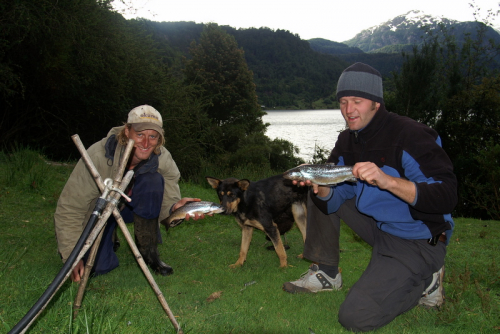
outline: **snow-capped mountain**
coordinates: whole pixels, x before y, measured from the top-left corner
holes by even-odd
[[[353,38],[343,43],[351,47],[356,47],[366,52],[378,52],[374,50],[385,52],[391,52],[398,51],[407,46],[421,43],[426,34],[426,29],[431,31],[436,29],[441,25],[454,34],[466,32],[473,33],[479,23],[475,22],[461,22],[443,17],[435,17],[418,10],[413,10],[405,14],[400,15],[381,24],[364,30],[359,33]]]

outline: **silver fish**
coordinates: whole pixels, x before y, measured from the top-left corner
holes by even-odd
[[[334,185],[345,181],[352,182],[356,182],[357,180],[352,173],[353,166],[338,166],[333,163],[329,163],[325,164],[317,164],[301,165],[287,171],[283,174],[284,178],[299,181],[305,181],[309,180],[313,183],[320,185]]]
[[[185,219],[186,215],[193,217],[197,214],[212,214],[224,212],[225,210],[222,206],[213,202],[205,201],[193,201],[187,203],[181,207],[172,212],[170,216],[166,219],[161,222],[166,226],[173,227],[178,225]]]

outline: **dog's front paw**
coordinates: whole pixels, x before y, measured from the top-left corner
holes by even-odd
[[[300,254],[296,256],[298,257],[297,258],[301,259],[305,258],[303,256],[303,254]]]
[[[236,268],[240,267],[244,264],[243,263],[237,262],[228,266],[233,269]]]

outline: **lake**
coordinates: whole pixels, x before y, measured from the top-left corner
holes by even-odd
[[[267,128],[266,135],[272,139],[279,138],[284,139],[292,143],[300,149],[298,156],[302,158],[307,162],[311,160],[315,150],[315,144],[322,148],[327,149],[329,153],[336,142],[339,132],[345,128],[345,122],[341,114],[340,110],[266,110],[267,115],[263,116],[263,122],[271,125]]]

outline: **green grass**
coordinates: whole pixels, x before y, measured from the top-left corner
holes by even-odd
[[[283,282],[296,279],[307,269],[309,262],[295,257],[302,252],[303,245],[299,230],[295,228],[287,234],[289,268],[280,268],[276,252],[265,249],[269,244],[261,231],[255,231],[246,264],[233,270],[228,266],[237,261],[242,233],[233,218],[217,214],[200,221],[189,221],[162,233],[164,243],[159,248],[163,260],[174,268],[174,274],[168,277],[154,276],[172,311],[185,333],[303,333],[346,333],[337,320],[338,309],[349,289],[360,276],[369,260],[371,249],[346,227],[342,225],[341,242],[341,265],[345,288],[338,292],[309,295],[291,295],[280,290]],[[59,193],[71,171],[71,167],[53,166],[49,176],[52,182],[42,189],[29,187],[29,181],[19,185],[1,180],[0,187],[0,300],[0,333],[6,332],[16,324],[35,303],[55,277],[62,265],[57,252],[52,218]],[[499,248],[500,226],[498,221],[484,221],[456,217],[456,230],[448,248],[445,283],[447,301],[440,310],[429,310],[418,307],[402,315],[377,332],[384,333],[498,333],[500,329],[500,261]],[[144,276],[122,235],[122,245],[118,252],[120,267],[106,275],[93,278],[88,285],[80,313],[76,319],[72,319],[72,306],[78,287],[75,283],[66,282],[30,329],[29,333],[174,333],[173,327]],[[182,196],[216,201],[215,191],[207,186],[181,183]],[[212,301],[206,300],[213,292],[221,292],[220,297]],[[0,163],[0,176],[4,176],[6,171],[5,163]]]

